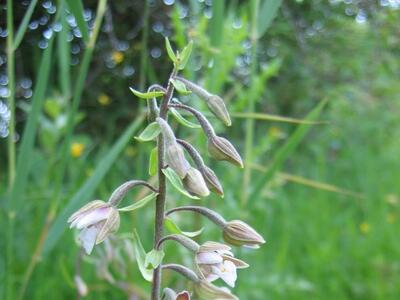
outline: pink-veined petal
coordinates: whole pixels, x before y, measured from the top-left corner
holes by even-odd
[[[111,210],[111,207],[106,207],[102,208],[99,208],[92,211],[79,218],[77,223],[76,225],[77,229],[82,229],[82,228],[90,226],[99,222],[100,221],[107,219],[108,216]]]
[[[223,262],[223,258],[218,254],[214,252],[201,252],[197,254],[197,263],[200,264],[216,264],[221,263]]]
[[[224,261],[223,266],[218,267],[214,266],[213,267],[213,273],[217,275],[227,284],[231,287],[235,287],[235,282],[237,278],[236,267],[234,263],[230,261]]]

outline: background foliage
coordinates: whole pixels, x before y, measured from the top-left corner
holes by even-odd
[[[72,298],[76,293],[73,282],[79,250],[70,231],[66,231],[65,218],[79,205],[94,198],[105,199],[119,183],[133,177],[146,179],[151,146],[137,143],[133,138],[144,127],[143,106],[129,91],[129,85],[144,90],[148,84],[165,81],[171,68],[164,46],[164,36],[169,36],[177,48],[182,48],[188,40],[193,40],[195,47],[185,75],[224,97],[232,114],[234,126],[226,132],[244,156],[247,168],[243,171],[227,172],[223,163],[210,162],[224,185],[226,194],[223,201],[214,196],[203,201],[230,219],[242,218],[254,226],[267,239],[267,244],[258,252],[238,250],[252,267],[241,272],[234,293],[244,299],[396,299],[400,292],[399,197],[400,101],[399,0],[366,1],[257,1],[108,1],[97,40],[89,32],[96,28],[95,19],[102,14],[100,1],[83,1],[82,8],[73,1],[11,1],[14,12],[14,39],[23,38],[15,50],[15,89],[7,69],[9,60],[7,10],[4,0],[0,5],[0,81],[1,233],[0,292],[10,298],[42,299],[51,291],[61,298]],[[90,289],[89,299],[144,297],[149,287],[141,278],[135,263],[129,262],[124,286],[116,290],[97,276],[93,261],[86,257],[79,268]],[[122,233],[137,228],[146,249],[151,249],[153,212],[150,206],[124,219]],[[16,101],[16,129],[17,165],[14,186],[9,189],[7,173],[11,168],[8,152],[10,105],[9,98],[14,93]],[[178,220],[181,227],[190,230],[206,226],[200,240],[219,237],[208,223],[201,224],[201,220],[183,217]],[[284,122],[275,115],[326,122],[312,125]],[[18,33],[30,4],[33,10],[24,35]],[[168,260],[181,260],[185,252],[170,246]],[[165,272],[165,283],[182,288],[185,283]],[[189,137],[197,147],[204,150],[204,139],[200,133]],[[170,190],[170,201],[183,204],[189,202]],[[317,106],[323,98],[327,100],[325,107]],[[180,127],[182,137],[190,133]],[[137,194],[131,193],[128,200],[136,199]],[[215,123],[218,132],[225,131]]]

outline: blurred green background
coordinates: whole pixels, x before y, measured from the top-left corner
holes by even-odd
[[[89,288],[87,299],[147,299],[149,284],[142,279],[135,262],[127,256],[109,268],[115,283],[107,277],[96,259],[101,253],[100,246],[91,257],[81,257],[73,232],[67,229],[66,218],[81,205],[93,199],[106,199],[119,184],[133,178],[148,179],[148,159],[153,143],[138,143],[134,138],[145,126],[145,106],[129,90],[129,85],[143,91],[152,83],[164,84],[172,67],[164,47],[164,36],[168,36],[175,48],[180,49],[190,40],[194,40],[194,50],[183,75],[224,98],[233,118],[233,127],[225,128],[210,116],[216,130],[235,144],[245,161],[244,171],[207,158],[207,164],[215,170],[225,189],[225,199],[212,195],[201,202],[230,219],[241,218],[256,228],[268,242],[258,251],[234,249],[235,255],[249,263],[251,268],[238,271],[239,279],[233,293],[244,299],[398,299],[400,294],[400,242],[399,238],[400,154],[400,1],[312,0],[285,1],[269,0],[235,1],[214,0],[114,1],[47,1],[9,0],[0,2],[0,196],[1,204],[0,233],[0,299],[76,298],[74,276],[79,272]],[[123,215],[120,233],[138,230],[147,251],[152,247],[153,206],[149,205],[135,213]],[[203,220],[182,213],[176,220],[185,231],[206,228],[197,240],[221,239],[218,230]],[[205,139],[200,131],[177,126],[178,135],[190,141],[205,154]],[[167,261],[190,264],[190,254],[168,244]],[[180,290],[188,283],[170,272],[164,272],[164,284]],[[201,203],[182,197],[170,188],[168,205]],[[191,97],[181,97],[203,111],[207,108]],[[139,192],[129,194],[125,204],[137,198]]]

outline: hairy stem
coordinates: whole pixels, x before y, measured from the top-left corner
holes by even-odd
[[[162,169],[164,166],[164,151],[165,153],[163,136],[161,133],[158,138],[157,144],[158,152],[158,176],[159,188],[158,186],[159,193],[156,199],[155,216],[154,243],[154,248],[156,247],[161,239],[163,234],[163,230],[165,213],[166,191],[166,179]],[[160,113],[159,117],[165,120],[167,117],[168,109],[168,105],[171,98],[173,94],[174,88],[169,79],[168,81],[168,85],[162,101],[160,107]],[[153,273],[153,277],[151,297],[152,300],[159,300],[160,295],[161,281],[161,268],[160,266],[155,269]],[[171,79],[177,74],[177,70],[175,67],[170,76]]]

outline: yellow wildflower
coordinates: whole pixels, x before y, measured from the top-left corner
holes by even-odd
[[[396,219],[396,215],[393,213],[388,213],[386,217],[386,221],[390,224],[391,224],[395,223]]]
[[[371,229],[369,224],[366,222],[362,222],[364,223],[361,223],[359,227],[362,234],[367,234],[369,233]]]
[[[133,146],[128,146],[125,151],[125,155],[129,157],[134,157],[136,155],[137,151],[135,147]]]
[[[81,156],[83,153],[85,146],[83,143],[79,143],[76,142],[72,143],[70,150],[71,155],[76,158]]]
[[[112,57],[113,61],[117,64],[121,63],[124,59],[124,54],[122,52],[118,51],[113,51],[112,53]]]
[[[109,105],[111,101],[109,96],[103,93],[101,94],[100,94],[98,98],[98,102],[100,105],[107,106]]]

